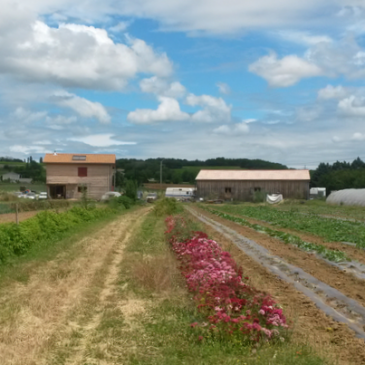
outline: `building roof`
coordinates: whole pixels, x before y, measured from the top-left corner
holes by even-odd
[[[116,154],[79,154],[57,153],[50,153],[45,155],[43,162],[46,163],[79,164],[116,164]]]
[[[245,170],[201,170],[195,180],[223,180],[227,181],[238,180],[251,180],[255,181],[262,180],[292,180],[296,181],[298,180],[309,181],[310,177],[309,170]]]

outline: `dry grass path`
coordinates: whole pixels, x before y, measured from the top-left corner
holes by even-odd
[[[74,245],[73,249],[60,255],[53,260],[41,265],[25,284],[17,283],[2,289],[0,295],[0,351],[1,365],[78,364],[102,364],[95,354],[88,360],[90,353],[89,349],[91,334],[99,326],[107,308],[109,298],[117,288],[116,283],[125,245],[151,207],[140,209],[119,217],[94,234],[86,237]]]

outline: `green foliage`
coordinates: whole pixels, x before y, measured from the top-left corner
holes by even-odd
[[[157,216],[163,216],[175,214],[181,211],[182,210],[181,203],[177,202],[177,200],[173,198],[161,198],[163,199],[158,199],[155,203],[154,210],[154,214]]]
[[[0,224],[0,263],[4,263],[12,256],[18,256],[23,254],[28,251],[30,247],[37,245],[41,240],[49,240],[50,243],[55,242],[60,234],[84,222],[89,222],[94,221],[105,216],[111,215],[117,212],[109,208],[100,209],[94,208],[86,209],[82,207],[74,207],[64,213],[58,213],[51,211],[44,211],[37,214],[36,216],[21,222],[18,226],[14,223]]]
[[[217,169],[218,168],[225,169],[229,168],[258,169],[288,169],[284,165],[257,159],[253,160],[247,159],[228,159],[222,157],[209,160],[203,161],[198,160],[190,161],[183,159],[163,159],[162,172],[163,182],[179,184],[185,182],[194,184],[196,176],[200,169],[207,168]],[[150,179],[160,180],[160,168],[161,158],[155,159],[140,160],[134,159],[121,159],[117,160],[117,168],[125,169],[125,179],[130,180],[137,181],[138,184],[145,183]],[[122,177],[117,177],[117,186],[122,185]]]
[[[121,195],[123,196],[118,197],[117,199],[119,203],[123,205],[126,209],[130,209],[134,203],[134,201],[130,198],[127,196]]]
[[[125,196],[129,198],[134,201],[137,199],[137,191],[138,187],[136,182],[132,180],[128,180],[126,181],[125,192]]]
[[[285,228],[295,229],[301,231],[313,233],[330,241],[339,242],[350,242],[355,243],[359,247],[365,247],[365,226],[362,222],[348,221],[322,217],[315,214],[303,214],[297,211],[280,211],[273,207],[263,206],[255,207],[247,205],[227,206],[217,207],[220,211],[236,214],[253,218],[268,222],[273,225]]]
[[[305,251],[315,252],[323,257],[328,260],[336,262],[347,261],[351,261],[344,252],[340,251],[327,249],[325,246],[304,241],[299,237],[295,235],[276,230],[257,224],[253,224],[246,220],[242,218],[230,215],[226,213],[221,212],[217,210],[205,208],[207,210],[211,213],[216,215],[222,218],[235,222],[241,225],[246,226],[255,230],[262,233],[265,233],[272,237],[279,239],[285,243],[294,245]]]
[[[257,203],[261,203],[266,201],[266,197],[267,193],[266,191],[261,191],[261,190],[259,191],[254,191],[253,194],[253,202]]]
[[[348,188],[365,188],[365,163],[359,157],[351,163],[338,161],[333,164],[320,163],[317,169],[311,172],[311,186],[316,187],[326,187],[327,194],[334,190],[340,190]]]

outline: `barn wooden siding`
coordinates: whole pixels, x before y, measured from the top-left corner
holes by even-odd
[[[94,199],[100,199],[103,194],[112,190],[113,182],[113,176],[114,172],[113,165],[107,164],[53,164],[47,163],[47,178],[46,182],[48,187],[48,194],[49,192],[50,185],[66,185],[66,199],[79,199],[82,197],[82,193],[78,192],[78,187],[84,186],[87,187],[87,196]],[[87,177],[78,177],[78,167],[87,167]]]
[[[197,180],[197,196],[206,199],[231,199],[241,201],[248,201],[252,200],[255,189],[259,189],[271,194],[278,193],[283,194],[284,199],[290,198],[291,199],[308,199],[309,195],[309,181],[297,180],[299,181],[291,180],[262,180],[258,181],[248,180],[238,180],[232,181],[218,180],[220,181],[212,180]],[[226,193],[226,188],[231,188],[231,193]]]

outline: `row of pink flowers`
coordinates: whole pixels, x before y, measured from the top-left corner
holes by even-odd
[[[183,219],[178,216],[171,216],[166,219],[167,230],[166,234],[179,261],[182,273],[186,280],[188,290],[192,293],[198,309],[205,316],[206,321],[201,323],[195,322],[190,326],[206,331],[231,335],[237,335],[251,341],[258,341],[262,338],[269,339],[278,335],[281,330],[288,327],[282,311],[271,296],[259,291],[250,285],[248,277],[243,277],[242,268],[238,267],[236,263],[229,253],[224,251],[214,240],[210,240],[204,232],[189,232]]]

